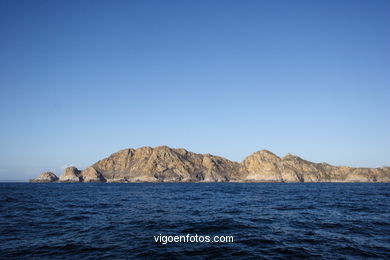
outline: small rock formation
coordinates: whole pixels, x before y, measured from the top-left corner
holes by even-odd
[[[103,176],[92,167],[89,167],[85,169],[81,172],[81,177],[83,182],[105,182],[105,180]]]
[[[326,163],[313,163],[291,154],[280,157],[266,150],[256,152],[246,158],[240,163],[234,162],[218,156],[207,154],[199,154],[190,152],[184,149],[176,149],[165,146],[154,147],[143,147],[136,149],[127,149],[121,150],[95,163],[81,172],[76,167],[67,167],[59,179],[60,182],[230,182],[359,182],[390,182],[390,167],[372,168],[355,168],[343,166],[333,166]],[[42,174],[33,182],[40,182],[37,180],[54,180],[57,176],[51,177]]]
[[[105,181],[108,183],[129,183],[129,181],[125,178],[113,178],[115,179],[109,179]]]
[[[56,182],[58,181],[58,177],[52,172],[42,172],[37,178],[30,180],[30,182],[39,183]]]
[[[76,167],[70,166],[72,167],[67,167],[64,171],[59,178],[59,181],[62,182],[78,182],[82,181],[80,174],[80,172]]]

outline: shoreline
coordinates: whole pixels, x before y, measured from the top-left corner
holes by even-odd
[[[262,182],[258,181],[259,182],[249,181],[239,181],[217,182],[41,182],[21,181],[0,181],[0,183],[18,183],[41,184],[49,184],[47,183],[54,184],[142,184],[146,183],[155,184],[175,184],[179,183],[190,184],[207,184],[216,183],[220,184],[227,183],[234,183],[257,184],[272,184],[276,183],[285,184],[314,184],[335,183],[339,183],[344,184],[342,183],[359,184],[383,183],[390,183],[390,182],[380,181],[382,182],[357,182],[359,181],[352,182],[336,181],[332,181],[324,182],[326,181],[316,182],[265,182],[267,181]]]

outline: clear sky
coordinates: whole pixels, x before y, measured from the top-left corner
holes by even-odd
[[[281,156],[287,153],[292,153],[312,161],[343,165],[376,167],[390,164],[390,0],[264,1],[227,0],[189,1],[85,1],[38,1],[0,0],[0,179],[26,179],[34,177],[46,169],[59,173],[64,166],[71,164],[82,168],[120,149],[131,147],[166,145],[173,147],[182,147],[195,152],[216,154],[237,161],[260,149],[267,149]]]

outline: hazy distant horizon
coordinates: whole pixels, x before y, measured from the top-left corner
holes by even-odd
[[[165,145],[172,147],[182,147],[192,152],[215,154],[234,161],[240,161],[257,150],[266,149],[280,156],[291,153],[310,161],[357,167],[373,167],[390,166],[390,1],[228,1],[72,1],[0,1],[0,123],[0,180],[29,180],[44,171],[53,171],[58,175],[67,164],[83,168],[121,149]]]

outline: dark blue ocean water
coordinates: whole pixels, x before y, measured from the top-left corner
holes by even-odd
[[[203,259],[208,258],[244,258],[293,259],[297,258],[326,259],[345,258],[349,259],[390,258],[390,184],[339,184],[335,183],[297,184],[274,183],[270,184],[235,183],[109,184],[48,184],[0,183],[0,257],[4,259],[84,259],[179,258]],[[154,237],[160,235],[234,235],[234,243],[155,243]]]

